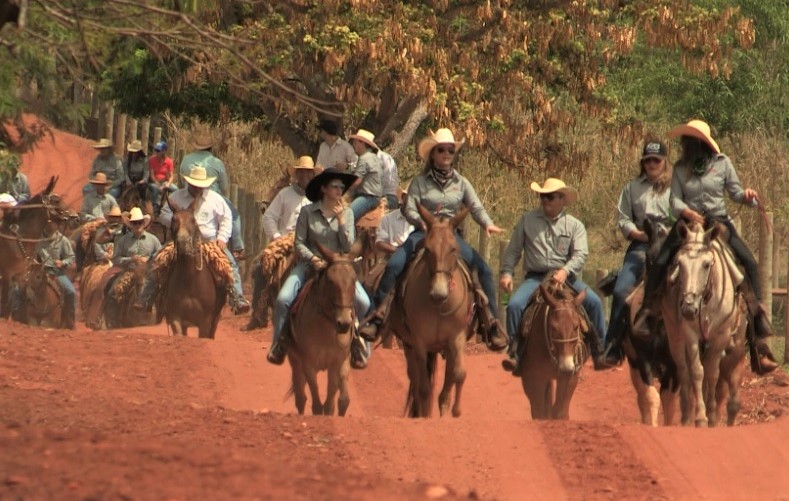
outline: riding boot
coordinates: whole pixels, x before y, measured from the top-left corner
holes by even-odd
[[[240,315],[248,312],[250,308],[250,304],[243,296],[239,295],[235,289],[232,284],[227,286],[228,303],[232,310],[235,315]]]
[[[592,357],[594,370],[597,371],[605,370],[613,368],[612,364],[607,363],[606,358],[603,354],[599,339],[593,329],[590,329],[584,336]]]
[[[264,322],[261,318],[261,310],[253,308],[252,314],[248,323],[240,329],[242,332],[246,332],[265,327],[264,326]]]
[[[508,351],[508,357],[502,361],[502,368],[506,371],[510,372],[514,376],[520,376],[522,366],[521,363],[523,359],[523,352],[525,344],[523,336],[518,334],[512,342]]]
[[[360,337],[355,335],[352,339],[351,344],[351,367],[354,369],[365,369],[367,366],[367,348],[364,343],[364,342]]]
[[[75,322],[76,311],[75,304],[73,298],[70,302],[67,298],[64,302],[63,308],[61,316],[63,328],[73,330],[76,328],[76,320]]]
[[[382,306],[379,306],[363,321],[361,326],[358,330],[358,335],[363,339],[369,342],[374,342],[377,338],[382,324],[385,317],[385,313]]]
[[[290,329],[290,320],[287,319],[280,334],[279,340],[273,342],[267,355],[267,361],[275,365],[283,365],[287,352],[287,347],[291,340]]]
[[[772,353],[769,344],[768,339],[774,335],[774,331],[767,317],[765,306],[759,302],[750,286],[746,281],[742,288],[744,298],[748,309],[749,322],[753,327],[747,329],[750,356],[751,360],[751,368],[754,373],[758,375],[765,375],[775,370],[779,366]]]

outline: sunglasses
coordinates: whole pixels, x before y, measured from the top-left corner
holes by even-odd
[[[329,184],[328,187],[331,188],[343,190],[345,189],[345,185],[343,184]]]
[[[550,201],[554,200],[554,198],[559,198],[559,199],[563,198],[563,195],[559,193],[546,193],[544,194],[540,194],[540,199]]]
[[[436,149],[437,153],[441,154],[446,153],[453,154],[455,153],[455,149],[453,147],[449,147],[437,146]]]

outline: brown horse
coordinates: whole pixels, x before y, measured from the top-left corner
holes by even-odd
[[[569,406],[578,381],[581,368],[588,354],[583,339],[582,322],[579,310],[586,295],[586,290],[573,297],[568,288],[557,288],[551,291],[540,283],[538,302],[530,322],[522,322],[521,328],[529,331],[520,333],[525,337],[525,344],[521,374],[523,388],[529,400],[533,419],[569,419]]]
[[[747,326],[745,301],[737,288],[744,278],[727,246],[717,238],[722,229],[718,224],[707,232],[700,224],[687,225],[681,220],[676,227],[683,241],[669,273],[667,290],[661,305],[672,356],[676,365],[680,386],[681,424],[689,426],[694,419],[696,426],[716,426],[724,404],[727,412],[727,424],[733,425],[740,407],[739,388],[745,361],[745,330]]]
[[[203,255],[203,239],[195,219],[192,204],[184,209],[177,208],[168,200],[173,216],[171,226],[171,232],[174,237],[175,258],[166,281],[162,303],[163,315],[175,334],[186,336],[188,327],[197,326],[199,337],[213,339],[218,325],[221,311],[225,304],[227,293],[225,288],[216,284],[213,274]]]
[[[47,272],[45,266],[35,259],[29,265],[21,291],[24,308],[25,323],[31,325],[52,328],[60,328],[64,326],[62,319],[62,292],[56,279]]]
[[[452,416],[461,416],[461,392],[466,376],[464,361],[464,349],[471,332],[470,320],[474,301],[470,279],[463,265],[455,235],[455,230],[469,212],[465,208],[452,218],[437,218],[418,203],[419,212],[426,226],[423,256],[415,260],[408,270],[402,289],[394,298],[389,319],[389,327],[403,343],[410,383],[406,407],[407,414],[411,417],[427,417],[431,416],[437,354],[442,353],[446,359],[444,384],[439,396],[439,409],[442,416],[448,413],[452,400],[451,390],[455,389]]]
[[[153,316],[136,306],[143,287],[146,275],[146,265],[144,259],[136,258],[131,264],[119,267],[120,271],[105,282],[105,290],[103,306],[103,317],[106,328],[122,328],[154,324]]]
[[[292,369],[292,388],[298,412],[304,414],[306,402],[305,384],[310,388],[313,415],[333,415],[335,411],[335,397],[338,414],[344,416],[349,406],[348,381],[350,370],[350,350],[355,322],[354,307],[356,280],[354,269],[354,260],[360,249],[356,244],[348,255],[337,254],[318,244],[318,248],[329,265],[319,274],[300,300],[301,305],[288,322],[294,342],[288,345],[288,359]],[[325,402],[321,401],[317,380],[317,372],[327,370],[328,387]]]

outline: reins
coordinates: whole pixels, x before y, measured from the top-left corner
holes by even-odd
[[[551,361],[554,369],[558,370],[558,360],[553,349],[553,345],[557,343],[561,344],[578,343],[583,344],[581,335],[579,329],[575,329],[575,337],[567,339],[558,339],[551,336],[551,330],[549,327],[549,318],[552,312],[566,310],[577,312],[577,307],[561,306],[557,308],[553,308],[546,301],[545,306],[545,312],[543,316],[544,330],[545,339]],[[574,373],[578,373],[581,369],[582,365],[582,356],[579,358],[579,350],[575,350],[574,361]],[[563,302],[570,300],[560,300]]]

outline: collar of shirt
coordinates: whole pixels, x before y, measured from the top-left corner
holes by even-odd
[[[544,210],[540,209],[537,215],[541,218],[551,223],[558,221],[558,220],[566,215],[565,211],[563,210],[555,217],[554,218],[550,218],[545,214]]]
[[[429,169],[427,174],[430,179],[440,187],[446,186],[443,184],[436,178],[434,174],[433,169]],[[452,167],[450,175],[448,179],[447,184],[450,182],[454,182],[458,180],[458,174],[456,170]]]
[[[294,183],[292,183],[291,186],[296,193],[302,196],[305,196],[305,190],[301,188],[298,184]]]

